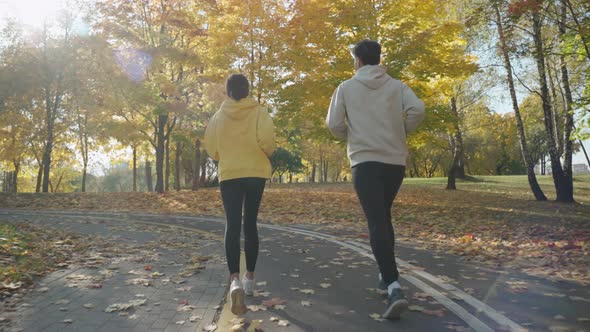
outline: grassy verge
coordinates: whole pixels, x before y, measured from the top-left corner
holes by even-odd
[[[31,225],[23,224],[12,225],[0,222],[0,298],[5,295],[31,284],[35,278],[53,270],[69,260],[73,254],[83,249],[85,245],[77,237],[63,232]]]

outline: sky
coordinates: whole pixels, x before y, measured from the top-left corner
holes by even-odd
[[[67,1],[63,0],[0,0],[0,19],[8,17],[16,18],[22,23],[27,26],[37,28],[41,27],[46,19],[53,20],[61,10],[65,8]]]

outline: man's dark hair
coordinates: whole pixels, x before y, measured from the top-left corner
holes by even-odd
[[[378,65],[380,62],[381,51],[381,47],[379,43],[375,41],[369,40],[362,40],[355,45],[353,52],[354,56],[360,59],[364,65]]]
[[[237,101],[247,97],[249,94],[249,83],[247,79],[244,75],[240,74],[232,74],[227,80],[226,87],[228,96],[233,99]]]

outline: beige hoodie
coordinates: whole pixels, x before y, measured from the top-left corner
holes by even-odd
[[[243,99],[239,101],[228,99],[221,105],[220,109],[210,120],[205,133],[205,147],[209,155],[214,159],[219,161],[219,175],[220,181],[249,177],[271,178],[271,166],[269,158],[276,148],[273,122],[268,112],[261,108],[256,101],[249,99]]]
[[[389,164],[405,166],[408,153],[406,142],[406,135],[415,130],[423,119],[425,114],[425,106],[408,86],[388,75],[385,67],[367,65],[358,69],[354,77],[342,83],[334,93],[326,120],[327,126],[335,136],[348,142],[348,154],[352,167],[364,162],[375,161]]]

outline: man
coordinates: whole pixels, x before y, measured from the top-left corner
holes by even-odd
[[[380,270],[380,287],[388,289],[389,299],[383,318],[396,319],[409,307],[398,281],[399,276],[394,255],[394,232],[391,220],[391,208],[395,197],[403,181],[408,153],[405,136],[416,129],[424,117],[424,104],[408,86],[388,75],[386,67],[380,66],[381,48],[376,41],[364,40],[355,45],[353,52],[356,72],[353,78],[341,83],[334,93],[326,120],[328,128],[335,136],[348,141],[348,153],[352,169],[353,183],[368,222],[371,246]]]

